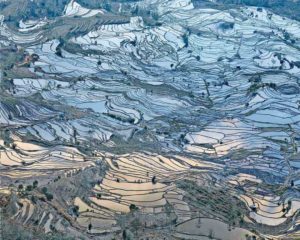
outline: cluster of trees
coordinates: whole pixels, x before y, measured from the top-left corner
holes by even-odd
[[[38,184],[38,182],[39,181],[35,180],[32,185],[27,185],[25,188],[23,184],[19,184],[18,186],[18,190],[19,192],[24,191],[29,192],[36,188],[37,188]]]
[[[50,201],[53,199],[53,194],[49,193],[47,187],[43,187],[42,190],[43,194],[45,195],[47,200]]]

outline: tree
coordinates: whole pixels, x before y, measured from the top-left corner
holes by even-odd
[[[92,225],[93,224],[89,223],[88,228],[89,231],[91,231],[92,227]]]
[[[48,201],[54,200],[52,199],[54,198],[53,195],[50,193],[46,193],[46,197]]]
[[[56,50],[55,54],[60,57],[64,57],[62,55],[62,51],[60,47],[57,47]]]
[[[156,182],[156,176],[153,176],[152,179],[152,183],[155,184],[156,184],[157,180]]]
[[[35,205],[37,201],[35,196],[32,195],[31,198],[31,200]]]
[[[188,47],[189,43],[189,39],[188,34],[184,34],[183,37],[183,41],[185,45],[185,47]]]
[[[122,234],[123,240],[126,240],[127,237],[126,230],[125,231],[124,229]]]
[[[131,212],[138,210],[138,207],[134,204],[130,204],[129,209],[130,209],[130,213]]]
[[[79,216],[79,206],[75,205],[72,210],[73,210],[73,213],[77,216]]]
[[[48,191],[47,187],[43,187],[42,189],[42,193],[46,194]]]
[[[38,181],[36,179],[33,183],[33,188],[36,188],[38,185]]]
[[[288,209],[290,209],[292,205],[292,201],[290,200],[288,200]]]

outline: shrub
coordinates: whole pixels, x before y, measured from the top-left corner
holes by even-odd
[[[36,188],[38,185],[38,181],[36,179],[33,183],[33,188]]]
[[[45,194],[48,201],[54,200],[52,199],[54,198],[53,195],[51,193],[47,193]]]
[[[47,187],[43,187],[42,190],[42,194],[43,192],[46,196],[46,194],[48,191]]]
[[[131,212],[138,210],[138,207],[134,204],[130,204],[129,208]]]

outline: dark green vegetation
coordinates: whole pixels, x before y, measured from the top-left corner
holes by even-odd
[[[2,14],[8,18],[7,21],[10,22],[16,22],[22,19],[31,19],[45,17],[51,18],[55,17],[60,16],[63,10],[65,5],[68,1],[66,0],[42,0],[34,1],[20,0],[18,1],[8,1],[0,3],[0,9]]]
[[[195,6],[201,7],[206,6],[216,7],[222,9],[229,8],[237,6],[252,6],[269,8],[269,9],[278,14],[283,15],[290,18],[299,20],[300,18],[300,4],[299,0],[218,0],[215,2],[211,2],[207,0],[192,0]]]
[[[46,234],[41,230],[42,229],[32,227],[28,227],[21,225],[16,222],[12,221],[8,221],[6,220],[8,216],[4,214],[3,229],[3,234],[2,238],[6,240],[75,240],[75,238],[65,236],[61,234],[57,233],[51,234],[52,235]]]
[[[177,181],[177,186],[187,192],[186,199],[191,205],[195,211],[199,211],[202,216],[208,216],[211,214],[217,217],[222,219],[230,225],[233,226],[237,226],[243,223],[243,218],[247,211],[245,204],[235,197],[232,196],[227,190],[223,190],[217,189],[212,186],[207,187],[205,186],[200,186],[194,182],[189,180]]]

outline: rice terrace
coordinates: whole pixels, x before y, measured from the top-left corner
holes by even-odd
[[[300,239],[300,0],[0,0],[0,240],[210,240],[281,240]]]

